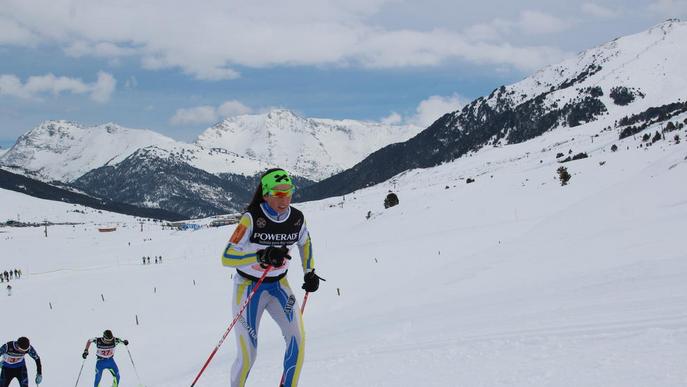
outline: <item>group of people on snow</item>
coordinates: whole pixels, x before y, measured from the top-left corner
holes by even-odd
[[[4,283],[7,282],[8,284],[6,287],[8,297],[9,296],[11,296],[13,287],[9,284],[10,280],[14,279],[15,280],[21,278],[23,272],[19,269],[12,269],[10,270],[5,270],[4,272],[0,272],[0,283]]]
[[[151,264],[151,260],[150,256],[143,256],[142,259],[142,265]],[[163,258],[161,254],[160,256],[155,256],[154,259],[154,263],[156,264],[161,263],[163,262]]]
[[[4,272],[0,272],[0,283],[4,282],[8,282],[13,279],[17,279],[21,278],[22,272],[20,269],[16,269],[6,270]]]
[[[33,358],[36,364],[36,370],[35,382],[38,386],[42,381],[43,377],[41,360],[36,350],[31,344],[28,338],[23,336],[14,341],[10,341],[0,347],[0,355],[2,358],[0,365],[2,370],[0,373],[0,387],[8,387],[13,379],[17,379],[20,387],[29,387],[29,382],[28,373],[24,357],[28,355]],[[96,368],[94,386],[98,387],[104,371],[109,371],[113,378],[113,386],[118,387],[120,380],[120,376],[118,367],[114,359],[115,347],[119,344],[129,345],[129,341],[125,339],[121,339],[114,336],[111,330],[104,330],[102,337],[96,337],[88,340],[82,356],[84,360],[88,357],[90,345],[94,343],[96,347]]]

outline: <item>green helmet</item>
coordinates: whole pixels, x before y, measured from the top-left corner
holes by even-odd
[[[261,178],[262,194],[264,196],[271,192],[276,186],[281,185],[291,185],[293,188],[293,183],[289,175],[285,170],[281,169],[277,169],[266,174]]]

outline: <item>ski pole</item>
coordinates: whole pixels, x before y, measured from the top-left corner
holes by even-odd
[[[80,379],[81,374],[85,364],[86,359],[83,360],[83,361],[79,372],[77,378],[75,385],[75,387],[77,386]]]
[[[307,303],[309,292],[305,292],[305,293],[302,305],[301,306],[301,315],[303,315],[306,303]],[[279,387],[281,387],[284,385],[285,377],[285,373],[283,373]]]
[[[135,372],[139,383],[139,385],[143,386],[143,384],[141,381],[140,376],[138,372],[134,362],[131,354],[128,348],[128,346],[125,346],[129,357]]]
[[[205,370],[218,350],[221,346],[233,327],[236,323],[249,303],[255,293],[266,277],[269,272],[272,268],[272,266],[268,266],[263,273],[261,277],[256,284],[252,291],[248,296],[242,305],[240,309],[214,349],[211,353],[209,357],[206,361],[191,385],[191,387],[194,387],[197,382],[202,374]]]
[[[305,313],[304,312],[305,306],[307,302],[309,294],[309,292],[306,292],[304,296],[304,299],[301,308],[301,314]]]

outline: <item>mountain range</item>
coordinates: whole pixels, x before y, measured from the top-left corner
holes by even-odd
[[[304,118],[288,110],[276,109],[264,114],[239,116],[226,119],[203,132],[193,144],[183,143],[149,130],[125,128],[112,123],[94,126],[65,121],[46,121],[20,137],[14,146],[0,157],[0,163],[5,169],[47,182],[59,182],[99,198],[150,208],[158,208],[195,217],[240,210],[252,193],[255,175],[270,167],[279,166],[292,172],[301,187],[348,168],[378,148],[392,142],[404,141],[420,131],[415,126],[395,126],[363,121]]]

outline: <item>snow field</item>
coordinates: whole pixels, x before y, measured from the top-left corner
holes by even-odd
[[[687,144],[661,141],[646,149],[637,149],[638,139],[617,140],[617,133],[606,132],[591,140],[605,124],[601,122],[570,130],[562,129],[522,144],[488,149],[432,169],[409,171],[386,183],[340,198],[295,205],[304,211],[313,239],[317,273],[328,280],[310,297],[305,314],[306,356],[300,386],[679,386],[687,384],[687,255],[683,235],[687,225]],[[148,222],[141,228],[133,218],[96,213],[78,214],[86,225],[50,227],[47,239],[42,228],[0,229],[1,267],[23,267],[26,277],[13,283],[14,295],[0,297],[0,307],[18,314],[1,325],[4,340],[29,335],[44,360],[45,387],[74,385],[85,340],[109,329],[132,342],[129,347],[146,386],[188,387],[230,321],[231,269],[222,268],[218,259],[233,227],[174,232]],[[284,340],[267,314],[261,324],[259,354],[247,386],[276,386],[280,377]],[[67,205],[34,199],[25,207],[23,198],[2,190],[2,215],[20,211],[22,219],[66,216]],[[235,337],[231,334],[197,385],[209,387],[228,386],[228,371],[235,354]],[[590,158],[564,164],[573,176],[567,187],[559,186],[555,153],[589,152]],[[138,384],[124,347],[119,347],[116,357],[126,386]],[[300,303],[302,273],[295,260],[288,276]],[[386,210],[382,206],[388,188],[399,194],[400,205]],[[80,385],[92,384],[94,355],[90,355]],[[164,255],[164,264],[141,265],[141,255]],[[121,224],[115,233],[97,233],[95,224]],[[614,142],[621,148],[617,153],[608,150]],[[465,184],[466,177],[475,177],[476,183]]]

